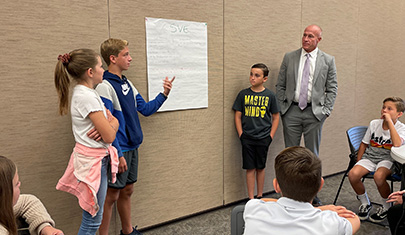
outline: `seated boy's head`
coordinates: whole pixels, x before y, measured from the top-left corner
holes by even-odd
[[[127,48],[129,44],[128,41],[119,39],[109,38],[102,43],[100,47],[100,51],[101,55],[108,66],[110,65],[111,61],[110,56],[112,55],[116,57],[118,57],[121,51],[122,51]]]
[[[395,119],[399,118],[405,110],[405,104],[403,100],[399,97],[387,97],[389,98],[385,98],[383,102],[383,106],[381,112],[382,113],[391,111],[393,113],[390,113],[392,118]],[[393,110],[394,107],[397,110]]]
[[[275,170],[276,178],[273,183],[277,193],[281,193],[283,197],[287,197],[294,200],[304,202],[311,202],[323,185],[321,161],[308,149],[300,146],[285,148],[283,151],[279,153],[275,160]]]

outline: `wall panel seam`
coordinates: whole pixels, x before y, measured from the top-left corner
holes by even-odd
[[[222,48],[223,54],[223,66],[222,64],[223,72],[223,110],[222,116],[223,122],[223,131],[222,129],[223,135],[222,133],[223,138],[223,142],[222,159],[222,163],[223,167],[222,174],[223,179],[222,180],[222,186],[223,190],[222,197],[222,205],[225,205],[225,113],[225,95],[224,97],[225,91],[225,0],[223,0],[223,6],[222,4],[223,10],[223,21],[222,25],[223,29],[223,33],[222,37],[223,41],[223,50]]]

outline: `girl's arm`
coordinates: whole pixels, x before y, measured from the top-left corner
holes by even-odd
[[[29,225],[30,234],[39,234],[43,235],[54,234],[63,234],[62,231],[53,227],[55,225],[54,222],[48,213],[46,209],[40,200],[34,195],[22,194],[19,198],[14,208],[15,214],[16,212],[16,217],[22,217]],[[53,233],[47,233],[51,231]]]
[[[95,111],[97,112],[92,112],[88,115],[104,142],[108,143],[112,143],[115,139],[116,133],[118,129],[119,125],[118,121],[114,116],[110,115],[108,115],[108,119],[105,117],[102,111]]]

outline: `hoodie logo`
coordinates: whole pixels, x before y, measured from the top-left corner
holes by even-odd
[[[122,93],[126,96],[128,93],[130,89],[129,88],[128,84],[126,83],[121,85],[122,89]]]

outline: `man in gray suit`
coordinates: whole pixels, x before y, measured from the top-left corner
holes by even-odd
[[[317,44],[322,40],[322,29],[316,25],[309,25],[304,31],[302,39],[302,48],[285,54],[280,70],[276,87],[276,95],[280,105],[282,118],[285,147],[296,146],[300,145],[301,137],[304,133],[305,146],[318,156],[321,137],[322,126],[325,120],[330,114],[333,108],[337,93],[337,82],[335,61],[333,56],[329,55],[318,49]]]

